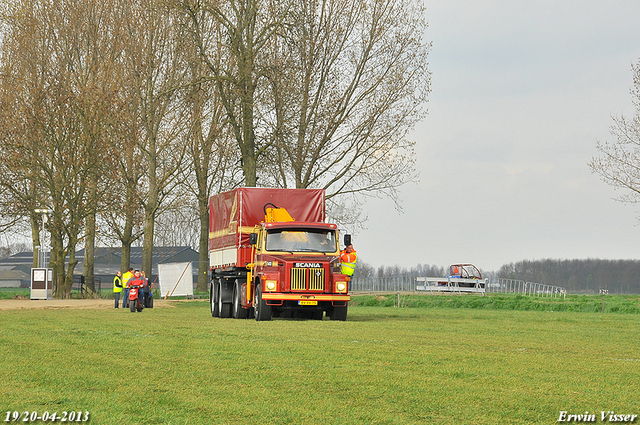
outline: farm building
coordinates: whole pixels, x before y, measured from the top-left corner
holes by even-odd
[[[0,287],[30,287],[30,271],[33,265],[33,252],[22,252],[0,260]],[[100,282],[100,286],[103,290],[112,288],[113,277],[120,268],[121,264],[121,248],[107,247],[101,247],[95,249],[94,271],[96,282]],[[171,263],[192,263],[194,279],[196,281],[199,268],[199,253],[188,247],[154,247],[153,253],[152,272],[150,279],[152,284],[157,277],[158,264]],[[79,262],[74,271],[78,285],[83,279],[84,249],[75,252],[76,258]],[[131,268],[140,269],[142,265],[142,247],[131,247]],[[208,264],[203,265],[208,268]]]

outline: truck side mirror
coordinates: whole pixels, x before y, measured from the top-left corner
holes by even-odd
[[[351,245],[351,235],[349,234],[345,234],[344,237],[344,245],[347,246]]]
[[[250,244],[252,245],[256,245],[258,240],[258,234],[256,233],[250,233]]]

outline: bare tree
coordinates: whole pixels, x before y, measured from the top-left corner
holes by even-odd
[[[15,140],[9,135],[12,131],[12,121],[2,118],[3,112],[16,111],[6,107],[7,101],[6,97],[7,93],[6,87],[0,81],[0,112],[0,121],[2,125],[0,131],[0,177],[0,226],[0,233],[6,236],[10,235],[17,236],[31,232],[32,250],[34,252],[33,267],[38,267],[38,261],[41,243],[40,238],[40,217],[33,211],[44,204],[40,201],[43,197],[35,190],[36,183],[33,177],[33,170],[24,170],[24,158],[16,155],[16,147]]]
[[[632,66],[633,76],[633,86],[630,92],[635,110],[631,118],[623,116],[613,118],[614,123],[611,127],[610,132],[616,138],[615,142],[597,143],[597,148],[601,155],[592,159],[589,165],[592,171],[600,176],[603,181],[617,189],[624,189],[624,194],[617,199],[623,202],[635,203],[640,202],[640,62]]]
[[[79,12],[83,15],[72,16],[82,23],[79,29],[80,37],[75,37],[70,40],[69,47],[74,54],[73,58],[77,63],[73,84],[81,95],[78,112],[82,135],[90,149],[89,154],[97,158],[96,166],[87,177],[87,198],[86,202],[87,214],[85,221],[85,249],[83,274],[88,292],[95,292],[94,279],[94,262],[97,226],[96,219],[98,211],[106,207],[104,194],[110,189],[113,179],[109,159],[113,157],[116,146],[112,129],[115,124],[113,111],[119,96],[122,78],[120,62],[121,56],[121,35],[118,23],[121,17],[120,10],[114,1],[84,1],[83,7],[68,13]]]
[[[20,231],[21,225],[30,227],[32,239],[32,249],[34,253],[33,267],[37,267],[40,246],[39,217],[33,210],[46,204],[44,197],[37,189],[35,170],[24,166],[25,159],[20,151],[19,139],[29,127],[28,118],[19,114],[24,106],[22,99],[31,97],[38,89],[25,84],[29,72],[23,52],[21,36],[26,30],[26,21],[19,19],[20,4],[16,2],[7,2],[3,4],[1,22],[0,77],[0,189],[2,193],[0,200],[2,215],[2,232]],[[35,44],[41,44],[41,40],[34,36]]]
[[[141,180],[146,173],[146,169],[142,153],[137,145],[136,109],[132,107],[127,95],[123,90],[117,103],[120,107],[114,117],[117,123],[113,131],[114,142],[117,149],[108,161],[111,166],[111,184],[104,195],[103,207],[98,216],[98,228],[106,229],[98,235],[103,243],[110,244],[117,242],[121,247],[121,271],[127,271],[130,266],[132,245],[143,236],[142,228],[144,212],[139,202],[142,189]]]
[[[162,205],[163,200],[178,182],[177,171],[182,165],[184,146],[180,138],[185,128],[184,109],[177,100],[177,90],[182,83],[186,71],[183,27],[179,25],[178,18],[172,9],[162,1],[139,0],[132,2],[123,2],[128,5],[127,18],[124,24],[126,32],[125,42],[125,57],[128,78],[125,84],[125,91],[135,108],[136,145],[142,154],[146,173],[144,177],[144,188],[138,201],[144,210],[143,240],[143,261],[142,268],[150,277],[154,242],[155,221]],[[134,168],[140,164],[133,164]]]
[[[193,218],[197,217],[199,231],[197,247],[200,255],[198,282],[198,290],[205,292],[208,284],[209,218],[209,198],[213,194],[238,186],[241,182],[238,164],[239,154],[236,143],[230,131],[218,84],[206,78],[208,67],[204,65],[199,52],[193,20],[186,16],[185,25],[191,28],[193,50],[189,62],[189,73],[191,82],[184,91],[185,103],[189,118],[189,129],[186,145],[189,167],[184,169],[184,187],[193,201],[190,205],[197,205],[188,209]],[[199,41],[210,47],[208,62],[213,63],[220,63],[223,57],[221,26],[216,19],[206,19],[205,11],[200,11],[201,15],[197,20],[201,32]]]
[[[113,26],[102,24],[111,19],[109,3],[102,1],[71,1],[60,3],[52,1],[34,0],[14,4],[8,19],[10,32],[3,42],[3,99],[11,101],[13,115],[3,117],[2,150],[12,154],[4,159],[3,166],[12,171],[14,193],[26,195],[26,206],[50,208],[53,212],[49,227],[52,245],[51,265],[54,270],[57,296],[69,297],[76,263],[75,248],[85,235],[83,226],[87,218],[95,212],[103,166],[101,158],[110,147],[104,138],[104,129],[108,124],[109,110],[114,91],[112,86],[105,85],[113,61],[111,43],[115,38],[107,30]],[[37,225],[30,208],[32,230]],[[64,266],[68,254],[70,267]]]
[[[281,37],[270,39],[269,51],[274,60],[268,76],[271,91],[260,116],[266,121],[264,136],[273,141],[275,159],[268,162],[274,166],[266,168],[278,186],[325,187],[329,199],[339,196],[359,194],[372,195],[384,194],[396,200],[398,187],[416,178],[414,166],[414,142],[407,139],[407,134],[425,114],[424,108],[429,90],[430,74],[427,68],[427,56],[430,46],[421,39],[426,27],[423,8],[418,1],[327,0],[296,3],[280,33]]]
[[[225,3],[185,1],[179,3],[191,16],[195,39],[209,72],[207,76],[218,84],[221,99],[240,149],[246,185],[252,186],[260,179],[261,185],[304,188],[309,187],[325,187],[334,215],[353,215],[358,195],[387,195],[397,201],[397,187],[416,179],[414,164],[414,144],[406,135],[425,114],[424,106],[429,91],[430,77],[426,60],[430,45],[421,39],[426,27],[423,9],[418,1],[395,1],[341,0],[298,2],[245,0]],[[224,31],[220,41],[208,38],[206,24],[215,20]]]
[[[226,113],[226,117],[239,148],[246,186],[257,186],[257,161],[269,146],[257,141],[255,129],[256,92],[263,76],[263,70],[271,58],[265,57],[265,47],[283,23],[293,1],[231,0],[227,2],[187,0],[177,1],[177,5],[188,14],[192,22],[192,32],[202,60],[208,71],[205,77],[215,82],[220,99]],[[214,28],[219,27],[220,38],[207,36],[207,32],[212,28],[211,22],[215,23]]]

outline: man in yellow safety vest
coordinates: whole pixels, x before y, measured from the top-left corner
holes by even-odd
[[[119,298],[121,293],[123,289],[121,274],[121,271],[117,271],[115,278],[114,276],[113,285],[113,291],[115,299],[115,308],[119,308]]]
[[[133,269],[131,266],[128,271],[123,274],[122,278],[122,282],[125,293],[123,298],[123,302],[122,307],[124,308],[127,306],[128,302],[128,298],[129,290],[127,287],[128,281],[132,278],[133,274]]]
[[[352,276],[354,272],[357,259],[357,252],[354,250],[353,245],[349,244],[345,249],[341,251],[340,255],[341,267],[341,272],[349,276]]]

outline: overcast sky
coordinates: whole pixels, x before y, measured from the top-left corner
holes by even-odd
[[[403,214],[398,213],[390,200],[370,200],[363,210],[368,216],[367,228],[354,234],[354,244],[361,260],[373,265],[413,267],[419,263],[445,266],[457,262],[472,262],[485,271],[497,270],[504,264],[523,260],[604,258],[609,259],[640,259],[640,205],[623,204],[612,199],[621,194],[592,174],[587,164],[597,154],[596,141],[616,140],[608,133],[614,116],[634,114],[629,91],[632,85],[631,65],[640,61],[640,0],[522,1],[518,0],[466,1],[425,0],[429,25],[425,38],[434,43],[428,60],[433,79],[426,118],[410,137],[415,140],[420,183],[405,186],[402,190]]]

